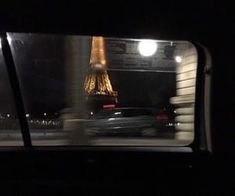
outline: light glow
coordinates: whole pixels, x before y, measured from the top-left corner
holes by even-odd
[[[7,34],[7,39],[9,43],[10,46],[12,42],[12,38],[8,35]]]
[[[141,55],[145,57],[153,56],[156,53],[158,46],[156,42],[157,41],[149,40],[143,40],[139,42],[138,49]]]
[[[176,55],[175,60],[177,63],[181,63],[182,61],[182,57],[178,56],[177,57]]]
[[[115,108],[115,105],[113,104],[106,104],[108,105],[103,105],[103,109]]]

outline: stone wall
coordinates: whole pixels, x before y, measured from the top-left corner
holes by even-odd
[[[171,98],[170,102],[175,105],[176,109],[175,108],[176,116],[175,120],[176,122],[176,139],[187,140],[192,140],[194,136],[194,106],[195,102],[196,80],[197,58],[197,51],[192,45],[181,54],[182,60],[182,62],[177,64],[176,71],[176,96]]]

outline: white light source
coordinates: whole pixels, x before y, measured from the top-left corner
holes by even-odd
[[[155,54],[157,50],[157,46],[158,48],[156,41],[150,40],[143,40],[141,41],[140,41],[138,45],[138,49],[141,55],[146,57],[151,56]]]
[[[48,115],[46,114],[48,113],[44,113],[44,116]]]
[[[175,60],[177,63],[181,63],[182,61],[182,57],[178,56],[177,57],[176,55]]]
[[[92,65],[92,68],[99,70],[105,69],[103,68],[106,67],[102,64],[96,64]]]
[[[12,38],[8,35],[7,34],[7,39],[9,43],[10,46],[12,42]]]
[[[10,116],[10,114],[7,114],[8,119]]]
[[[28,114],[26,114],[27,119],[30,115]]]

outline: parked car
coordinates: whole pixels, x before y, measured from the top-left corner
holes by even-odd
[[[174,133],[174,124],[173,119],[170,119],[166,111],[162,110],[157,110],[150,108],[114,108],[112,109],[106,109],[102,110],[95,114],[91,116],[91,121],[87,125],[87,129],[88,135],[93,136],[166,136]]]

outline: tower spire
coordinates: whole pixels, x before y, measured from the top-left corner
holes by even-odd
[[[84,85],[86,95],[87,95],[88,99],[92,97],[96,99],[102,99],[107,101],[105,102],[109,102],[112,101],[117,102],[117,92],[113,90],[109,76],[107,70],[106,52],[105,47],[105,41],[103,37],[92,36],[92,43],[90,61],[90,67],[89,72],[86,77]]]

